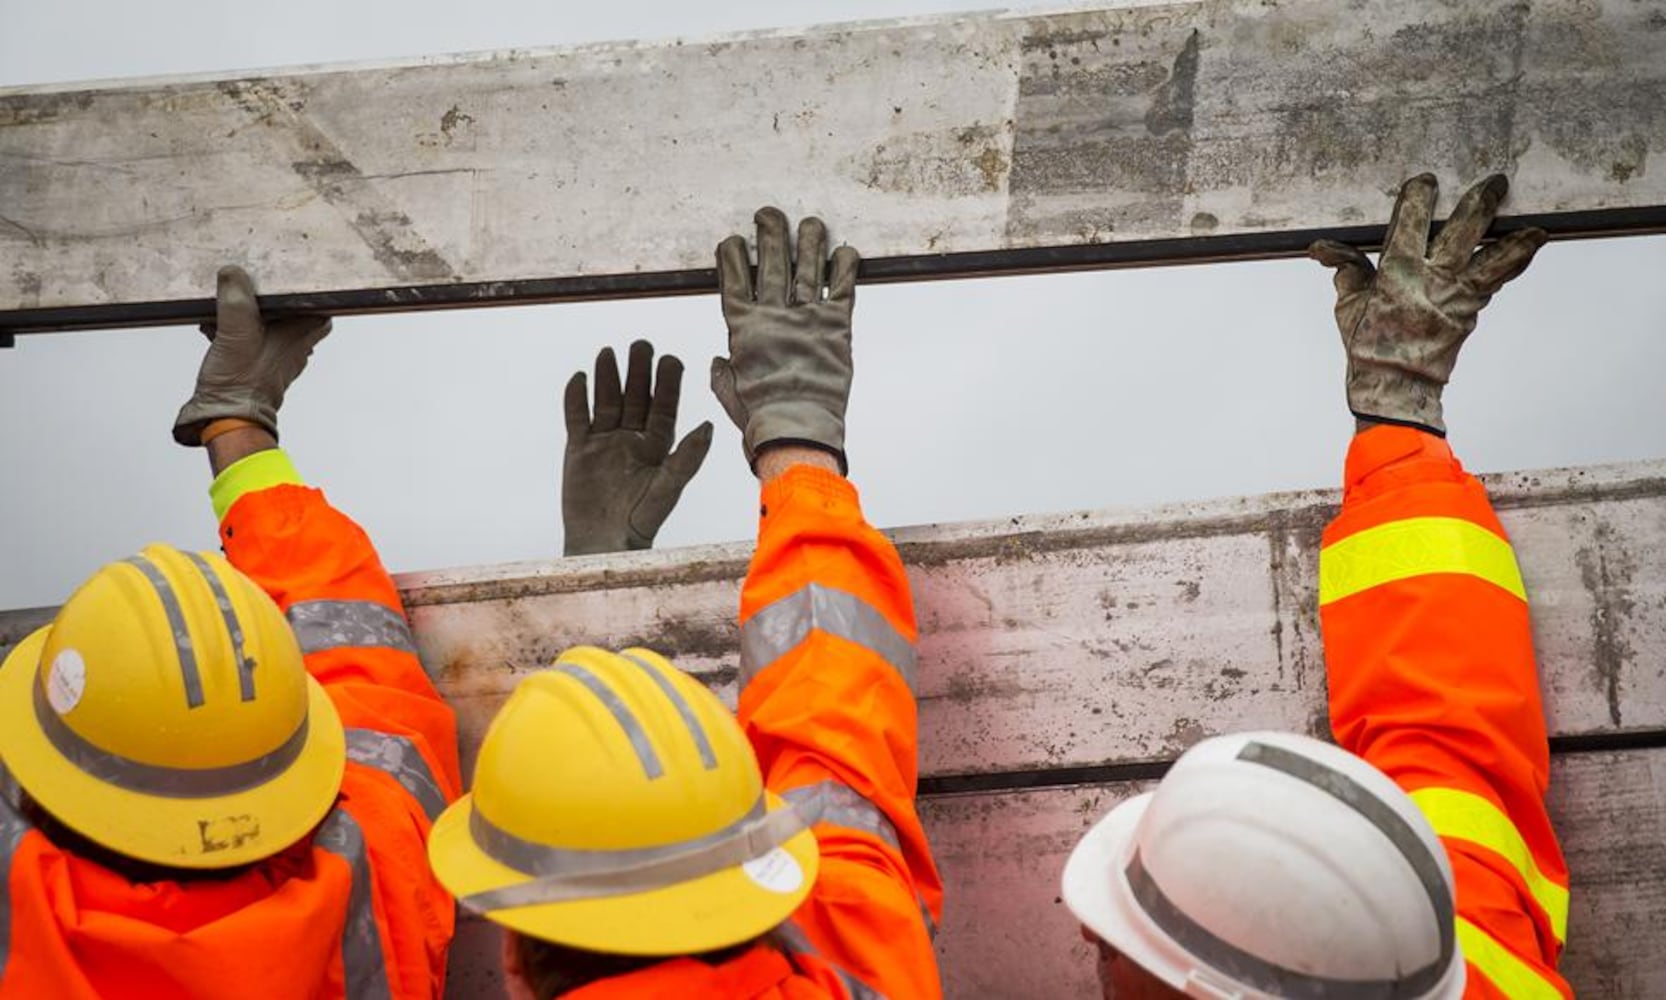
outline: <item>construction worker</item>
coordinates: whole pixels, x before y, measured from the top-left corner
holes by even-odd
[[[826,229],[813,217],[800,225],[795,276],[784,215],[768,208],[756,215],[759,263],[754,287],[744,238],[731,236],[717,250],[730,357],[713,361],[713,387],[742,432],[745,455],[762,484],[759,543],[741,597],[738,719],[696,680],[647,649],[574,648],[517,687],[484,738],[471,792],[440,817],[429,844],[430,863],[462,905],[504,927],[504,968],[511,998],[702,997],[936,997],[941,993],[930,933],[941,904],[940,884],[916,809],[917,721],[913,690],[915,624],[907,579],[893,545],[863,520],[854,487],[844,477],[844,417],[852,373],[850,329],[858,254],[841,246],[827,271]],[[607,503],[616,480],[599,480],[595,502]]]
[[[1337,316],[1348,358],[1347,398],[1358,424],[1347,460],[1342,511],[1323,534],[1319,597],[1335,746],[1289,734],[1251,733],[1205,740],[1180,758],[1156,790],[1114,807],[1077,845],[1063,874],[1063,899],[1099,952],[1099,974],[1107,997],[1558,997],[1572,994],[1556,971],[1568,913],[1568,873],[1546,811],[1548,746],[1523,586],[1509,542],[1478,481],[1463,470],[1446,442],[1441,397],[1461,346],[1491,295],[1524,270],[1547,236],[1521,229],[1476,250],[1508,188],[1498,175],[1467,191],[1437,237],[1428,239],[1437,181],[1424,174],[1406,182],[1396,203],[1379,266],[1354,247],[1326,240],[1309,253],[1336,272]]]
[[[249,276],[229,267],[218,278],[217,319],[195,389],[173,428],[179,443],[205,448],[215,477],[210,490],[225,554],[185,552],[160,544],[100,569],[68,599],[52,623],[23,640],[0,668],[0,746],[5,788],[0,800],[0,998],[432,998],[442,994],[455,906],[425,866],[424,841],[432,820],[460,790],[455,720],[419,665],[397,591],[362,530],[302,482],[277,442],[276,416],[286,390],[330,325],[326,318],[262,322]]]

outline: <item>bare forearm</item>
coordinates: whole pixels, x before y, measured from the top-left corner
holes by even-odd
[[[780,444],[766,447],[760,451],[755,466],[755,472],[761,483],[768,483],[795,465],[809,465],[836,473],[840,472],[838,459],[829,452],[818,448],[792,444]]]
[[[242,459],[259,452],[277,448],[277,440],[270,432],[252,423],[219,433],[208,440],[205,446],[209,458],[212,474],[217,477],[227,468]]]

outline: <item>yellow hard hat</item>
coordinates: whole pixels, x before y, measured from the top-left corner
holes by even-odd
[[[327,814],[339,790],[345,759],[344,733],[338,715],[323,688],[306,673],[296,638],[278,607],[257,585],[215,553],[189,553],[154,544],[138,555],[103,567],[73,594],[50,624],[27,637],[0,665],[0,758],[25,792],[68,828],[124,856],[166,866],[199,869],[232,867],[267,857],[301,839]]]
[[[814,837],[790,805],[764,788],[755,754],[735,718],[704,686],[650,650],[577,647],[561,655],[554,667],[524,679],[492,722],[480,749],[472,790],[443,813],[430,834],[428,858],[441,883],[466,907],[529,937],[591,951],[638,955],[692,954],[741,943],[787,920],[815,883],[819,857]]]

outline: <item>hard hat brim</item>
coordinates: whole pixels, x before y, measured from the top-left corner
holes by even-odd
[[[31,634],[0,664],[0,759],[22,789],[59,821],[82,836],[127,857],[163,866],[193,869],[229,868],[261,860],[299,841],[327,815],[339,792],[345,765],[345,733],[335,707],[320,683],[308,676],[308,724],[305,742],[290,767],[258,786],[223,796],[184,798],[130,790],[92,776],[62,755],[49,739],[36,717],[33,689],[50,625]]]
[[[1068,858],[1062,876],[1062,899],[1075,918],[1112,948],[1171,987],[1183,990],[1193,962],[1144,914],[1132,892],[1125,874],[1138,824],[1152,800],[1149,791],[1118,804],[1083,836]]]
[[[494,910],[484,913],[485,918],[529,937],[589,951],[646,956],[693,954],[731,946],[758,936],[787,920],[813,888],[819,867],[819,852],[813,833],[803,829],[752,866],[726,868],[712,874],[649,891]],[[443,886],[459,899],[528,882],[532,876],[502,864],[484,852],[470,834],[473,795],[464,795],[441,815],[431,830],[428,847],[430,864]],[[772,812],[789,807],[778,795],[765,791],[767,809]]]

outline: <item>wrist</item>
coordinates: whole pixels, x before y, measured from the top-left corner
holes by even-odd
[[[202,445],[206,446],[215,439],[227,433],[246,428],[260,428],[259,423],[240,417],[227,417],[212,420],[201,429],[199,438]]]
[[[239,461],[256,453],[277,448],[278,444],[275,436],[261,426],[244,421],[239,421],[244,425],[221,428],[211,437],[205,433],[204,445],[208,455],[212,473],[217,477],[227,468]],[[217,421],[208,428],[213,429],[217,424],[229,423],[233,421]]]
[[[839,459],[829,451],[817,447],[795,443],[769,443],[760,448],[754,457],[753,468],[758,480],[766,484],[797,465],[807,465],[842,475]]]
[[[1434,425],[1417,419],[1407,418],[1403,419],[1395,416],[1364,414],[1357,411],[1352,411],[1355,418],[1355,437],[1371,430],[1382,427],[1401,427],[1421,432],[1445,440],[1447,433],[1443,422],[1437,418]]]

